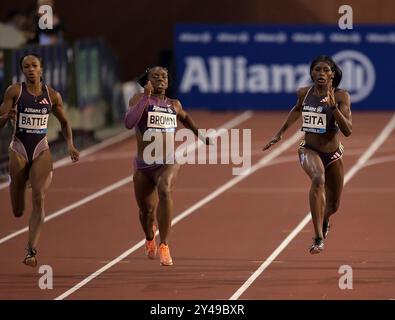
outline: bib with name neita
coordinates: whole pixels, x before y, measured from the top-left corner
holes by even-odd
[[[323,134],[329,131],[338,131],[339,129],[334,117],[332,111],[328,105],[326,97],[322,97],[316,96],[312,94],[312,90],[310,89],[307,94],[303,102],[302,111],[302,126],[301,130],[305,132],[315,133],[319,134]]]

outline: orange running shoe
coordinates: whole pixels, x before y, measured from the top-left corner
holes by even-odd
[[[29,248],[26,256],[23,262],[24,264],[28,266],[35,267],[37,266],[37,260],[36,256],[37,252],[35,249]]]
[[[160,264],[163,266],[169,266],[173,265],[173,262],[170,253],[169,246],[162,243],[159,248]]]
[[[148,256],[149,259],[155,259],[155,258],[157,254],[157,247],[155,239],[156,227],[157,226],[153,225],[153,230],[154,236],[152,240],[146,240],[145,245],[145,255]]]

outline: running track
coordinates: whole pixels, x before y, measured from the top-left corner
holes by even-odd
[[[353,113],[354,130],[350,138],[341,138],[345,148],[344,164],[349,176],[343,195],[340,210],[332,220],[333,225],[322,254],[311,256],[308,251],[313,233],[312,222],[305,219],[306,225],[299,225],[308,213],[308,195],[309,181],[298,164],[296,153],[297,145],[296,126],[287,133],[281,144],[264,153],[260,149],[285,119],[287,113],[224,113],[192,112],[192,116],[201,127],[217,128],[230,121],[236,128],[252,128],[252,164],[256,165],[249,175],[239,178],[232,175],[232,165],[183,165],[173,195],[175,202],[175,218],[180,218],[173,227],[170,244],[175,265],[168,268],[159,266],[159,260],[148,260],[143,254],[141,231],[131,182],[132,158],[135,151],[135,139],[130,137],[84,157],[77,164],[61,166],[55,169],[53,182],[46,199],[46,217],[55,212],[62,213],[45,223],[39,245],[39,265],[50,265],[54,271],[53,290],[40,290],[37,283],[42,274],[21,264],[27,239],[27,233],[14,234],[27,226],[30,208],[28,200],[25,216],[19,219],[12,217],[8,189],[0,189],[0,299],[145,299],[149,300],[248,299],[254,300],[273,299],[395,299],[395,244],[393,240],[395,180],[395,125],[392,113]],[[338,271],[343,264],[353,268],[353,290],[341,290],[338,285],[340,275]],[[89,201],[77,202],[91,195],[96,195]],[[130,254],[116,259],[128,249]]]

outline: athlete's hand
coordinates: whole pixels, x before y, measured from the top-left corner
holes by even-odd
[[[70,157],[73,163],[78,161],[79,159],[79,154],[80,154],[78,150],[73,146],[69,146],[69,151],[68,149]]]
[[[334,91],[332,88],[328,93],[328,101],[330,108],[335,109],[336,107],[336,102],[335,98]]]
[[[334,89],[332,86],[332,82],[333,80],[332,78],[328,87],[327,96],[329,107],[333,109],[336,107],[336,102],[335,98]]]
[[[149,97],[150,97],[153,91],[153,87],[150,81],[148,81],[146,85],[144,87],[144,94]]]
[[[264,146],[262,150],[264,151],[268,149],[273,145],[277,143],[277,142],[281,140],[282,136],[282,134],[278,133],[274,136],[273,136],[271,140]]]

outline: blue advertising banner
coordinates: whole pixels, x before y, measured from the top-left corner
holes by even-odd
[[[317,56],[323,54],[332,56],[343,71],[343,78],[339,86],[351,94],[352,110],[384,110],[395,109],[395,104],[392,99],[393,84],[391,78],[395,73],[395,26],[381,26],[359,25],[350,30],[342,30],[335,26],[310,25],[306,26],[274,25],[226,25],[178,24],[175,30],[176,79],[177,97],[185,106],[197,108],[226,109],[243,109],[247,108],[269,110],[281,109],[288,110],[295,104],[297,88],[312,85],[309,72],[310,62]]]

